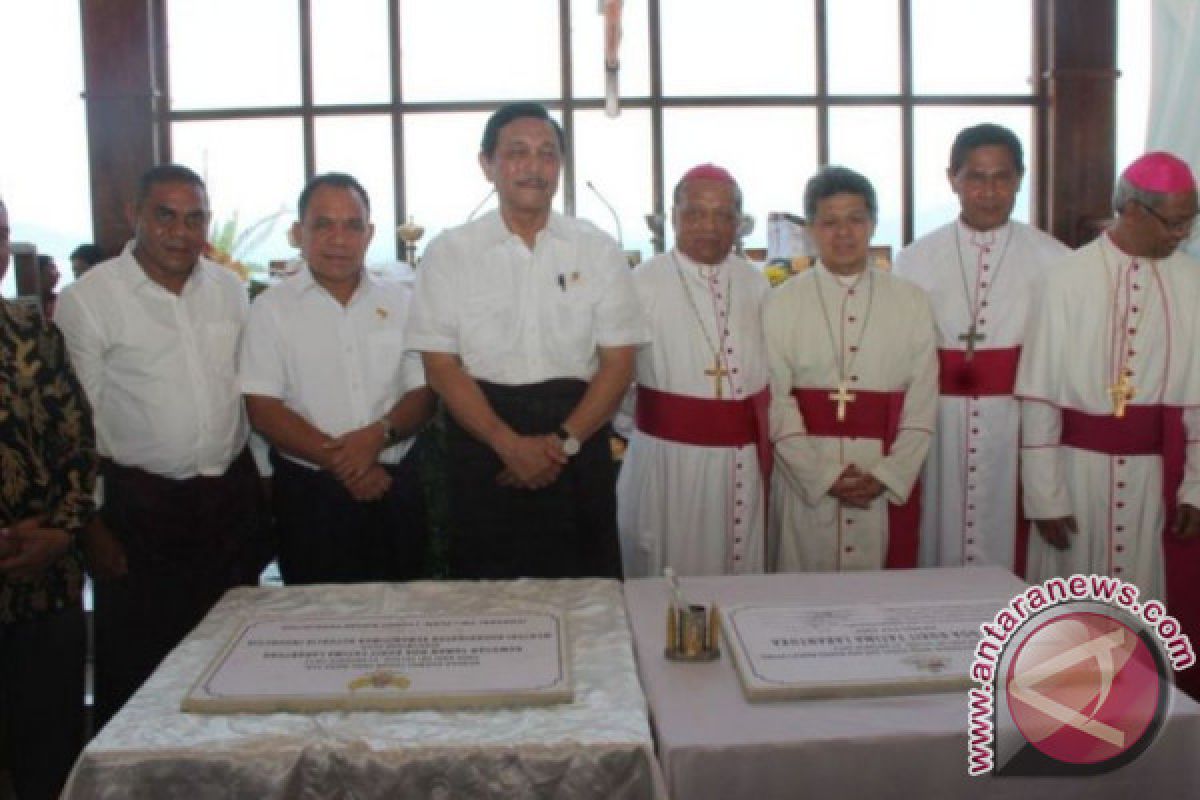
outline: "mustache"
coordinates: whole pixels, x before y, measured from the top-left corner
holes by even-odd
[[[549,187],[549,182],[541,178],[535,177],[528,177],[517,180],[516,185],[522,188],[530,188],[545,189]]]

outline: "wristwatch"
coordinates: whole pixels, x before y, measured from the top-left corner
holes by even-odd
[[[387,449],[400,443],[401,439],[397,430],[392,424],[390,418],[386,415],[379,420],[379,424],[383,427],[384,435],[383,445],[382,449]]]
[[[556,434],[560,440],[561,447],[564,454],[569,457],[573,457],[579,453],[581,448],[581,442],[564,427],[557,428]]]

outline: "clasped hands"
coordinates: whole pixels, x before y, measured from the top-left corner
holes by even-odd
[[[0,529],[0,572],[8,577],[20,580],[34,579],[66,551],[70,543],[70,536],[65,530],[46,526],[46,519],[43,515],[23,519]]]
[[[835,481],[828,491],[829,495],[850,506],[862,509],[868,508],[871,502],[885,490],[883,484],[871,474],[862,470],[853,463],[846,467]]]
[[[326,457],[321,465],[341,481],[356,500],[366,502],[378,499],[391,487],[392,477],[377,461],[385,441],[385,432],[380,424],[375,423],[330,439],[322,446]]]
[[[545,488],[556,481],[569,460],[563,449],[559,437],[554,434],[516,436],[497,451],[505,467],[496,477],[496,481],[500,486],[533,490]]]

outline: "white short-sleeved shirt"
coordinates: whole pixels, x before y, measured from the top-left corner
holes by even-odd
[[[246,287],[228,270],[201,257],[178,296],[151,280],[134,257],[131,242],[118,257],[101,264],[64,290],[58,302],[55,321],[65,336],[73,366],[92,404],[100,454],[116,462],[174,479],[221,475],[246,445],[248,427],[237,383],[237,347],[247,308]]]
[[[626,260],[613,239],[590,223],[552,213],[531,250],[520,237],[510,232],[497,211],[444,233],[431,242],[417,271],[416,296],[407,329],[407,346],[413,350],[458,354],[471,377],[504,385],[525,385],[558,378],[591,379],[598,367],[597,348],[636,345],[649,341],[648,327],[636,295]]]
[[[300,271],[262,293],[252,305],[241,350],[240,383],[242,393],[279,398],[290,409],[324,433],[335,437],[378,421],[406,392],[426,385],[419,355],[406,351],[404,330],[412,295],[410,287],[400,282],[375,280],[366,272],[346,307],[342,305],[318,284],[306,265]],[[411,438],[381,452],[380,463],[397,464],[413,445]],[[311,467],[316,466],[288,455],[294,462]]]

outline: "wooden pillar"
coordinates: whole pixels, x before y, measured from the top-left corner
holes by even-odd
[[[133,233],[124,215],[126,203],[134,198],[137,177],[158,162],[157,104],[159,100],[155,77],[155,8],[154,0],[80,0],[83,43],[86,115],[88,134],[94,240],[108,255],[117,253]]]
[[[1048,105],[1045,136],[1047,156],[1044,168],[1045,200],[1049,232],[1071,247],[1082,245],[1098,234],[1102,221],[1112,216],[1111,199],[1115,178],[1115,132],[1117,15],[1116,0],[1049,0],[1043,8],[1046,18],[1046,71],[1043,76]]]

